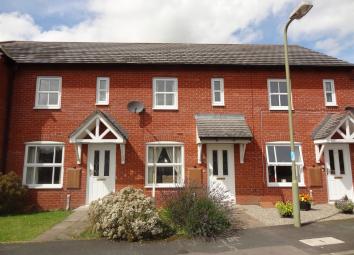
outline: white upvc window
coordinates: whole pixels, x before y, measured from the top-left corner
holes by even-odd
[[[266,144],[267,168],[267,180],[268,186],[273,187],[291,187],[292,181],[292,165],[290,151],[290,146],[289,142],[273,142]],[[302,152],[301,144],[296,142],[295,147],[295,160],[296,164],[298,181],[300,186],[304,186],[304,182],[303,167],[304,166]]]
[[[215,106],[224,106],[224,79],[222,78],[215,78],[211,79],[212,97],[212,105]]]
[[[147,144],[146,151],[146,164],[145,185],[152,188],[154,180],[154,168],[156,165],[156,187],[179,187],[183,186],[184,180],[184,147],[182,143],[174,142],[156,142]]]
[[[62,188],[63,184],[63,173],[64,151],[64,144],[57,142],[42,142],[31,142],[26,144],[25,151],[25,155],[23,177],[23,184],[28,186],[30,188],[41,189],[39,188],[49,189]]]
[[[285,79],[269,79],[268,81],[268,85],[269,105],[269,109],[272,110],[288,110],[288,100],[287,95],[288,97],[287,88],[287,83]]]
[[[37,77],[36,91],[35,104],[35,109],[60,109],[61,107],[61,98],[62,82],[62,78],[60,77],[45,77],[41,76],[43,77]]]
[[[99,77],[97,78],[96,93],[96,104],[99,105],[108,105],[109,103],[109,93],[110,79],[107,77]]]
[[[326,79],[324,80],[323,81],[323,88],[324,92],[325,104],[327,106],[337,106],[335,89],[334,82],[334,80]]]
[[[177,110],[178,108],[178,82],[177,78],[154,78],[153,81],[153,109],[170,110]]]

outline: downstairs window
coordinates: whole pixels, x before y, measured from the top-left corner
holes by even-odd
[[[62,182],[63,172],[64,146],[61,144],[45,144],[44,145],[42,141],[40,144],[35,144],[31,143],[26,145],[25,161],[24,168],[24,175],[23,184],[27,185],[30,188],[62,188]]]
[[[273,142],[275,143],[269,143],[266,145],[267,161],[267,178],[268,186],[281,186],[290,187],[292,182],[292,172],[291,167],[292,165],[290,153],[290,147],[289,143]],[[303,161],[301,148],[301,144],[295,144],[295,160],[297,169],[299,185],[304,185],[303,168]]]
[[[161,142],[157,144],[147,144],[147,158],[146,181],[146,186],[153,186],[154,169],[156,163],[156,187],[174,187],[178,186],[183,185],[183,177],[184,171],[183,167],[184,157],[184,150],[183,145],[179,144],[161,144]]]

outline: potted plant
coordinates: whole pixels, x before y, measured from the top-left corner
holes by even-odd
[[[281,217],[285,217],[288,218],[293,217],[293,206],[291,202],[289,201],[285,202],[281,201],[278,201],[275,205]]]
[[[300,210],[302,210],[306,211],[311,210],[311,205],[312,199],[310,195],[306,193],[303,193],[299,195],[300,206]]]
[[[348,214],[352,214],[353,212],[354,207],[354,203],[346,196],[344,196],[341,200],[337,200],[335,203],[335,207],[340,210],[341,210],[342,213]]]

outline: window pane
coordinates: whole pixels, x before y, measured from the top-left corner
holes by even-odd
[[[106,91],[100,91],[99,94],[99,101],[106,101],[107,98],[106,97],[107,94]]]
[[[174,92],[175,90],[175,82],[171,80],[167,80],[166,83],[166,90],[164,91],[169,92]]]
[[[53,167],[37,167],[37,184],[52,184]]]
[[[279,106],[279,102],[280,104],[279,100],[279,96],[277,95],[271,95],[271,106]]]
[[[275,175],[275,166],[268,166],[268,175],[269,181],[270,183],[275,182],[276,182]]]
[[[26,184],[34,184],[34,167],[27,167],[26,178]]]
[[[156,149],[160,149],[160,153],[158,157],[157,163],[172,163],[172,158],[173,148],[171,147],[165,147],[161,149],[159,148]]]
[[[175,180],[174,178],[175,183],[182,183],[181,176],[182,176],[181,173],[181,166],[175,166],[174,168],[175,174],[174,172],[175,176]]]
[[[35,163],[35,151],[36,147],[31,146],[29,147],[28,147],[27,162],[28,163]]]
[[[274,147],[275,146],[267,146],[268,150],[268,162],[275,162]]]
[[[299,163],[303,161],[302,160],[300,152],[300,146],[295,146],[295,161]]]
[[[59,80],[57,79],[51,79],[50,82],[50,91],[59,91]]]
[[[219,92],[214,92],[214,101],[216,102],[220,102],[221,100],[221,93]]]
[[[339,163],[340,169],[340,174],[345,174],[345,167],[344,163],[343,150],[338,150]]]
[[[165,82],[162,80],[156,80],[156,92],[165,92]]]
[[[107,81],[102,79],[100,80],[99,81],[99,89],[104,90],[108,89],[107,88]]]
[[[325,82],[326,91],[329,92],[333,91],[332,90],[332,86],[331,82]]]
[[[223,152],[223,175],[228,175],[228,152],[227,150],[223,150],[222,154]]]
[[[212,153],[213,171],[213,175],[218,175],[218,155],[217,150],[213,150]]]
[[[55,148],[56,152],[55,159],[55,163],[62,163],[62,147],[57,147]]]
[[[49,105],[58,105],[58,97],[59,97],[58,93],[49,93]]]
[[[181,147],[176,147],[174,148],[175,152],[175,162],[173,163],[182,163],[181,152]]]
[[[166,97],[166,105],[172,106],[173,104],[174,106],[174,94],[167,94]]]
[[[160,183],[173,183],[173,167],[171,166],[172,167],[166,166],[168,167],[157,167],[157,177],[156,175],[157,181],[155,182]]]
[[[276,146],[275,148],[276,150],[277,162],[291,162],[290,153],[290,146]]]
[[[157,94],[156,97],[156,105],[165,105],[164,100],[164,96],[166,95],[162,94]]]
[[[110,174],[109,175],[110,171],[110,151],[108,150],[105,151],[104,167],[104,176],[109,176]]]
[[[94,172],[93,175],[95,176],[99,176],[99,159],[100,161],[99,157],[100,152],[96,150],[95,152],[94,150],[94,170],[93,168]]]
[[[38,105],[48,105],[48,93],[39,93],[38,96]]]
[[[153,147],[149,147],[148,150],[148,163],[153,163],[154,158],[153,155],[154,157],[153,153],[154,149]]]
[[[329,102],[333,102],[332,93],[326,93],[326,101]]]
[[[287,87],[286,82],[279,82],[279,92],[282,93],[287,93]]]
[[[334,175],[335,173],[335,167],[334,156],[334,152],[333,150],[329,150],[329,156],[330,170],[330,174]]]
[[[52,146],[39,146],[37,147],[38,163],[53,163],[54,161],[54,147]]]
[[[152,184],[153,182],[153,171],[154,167],[150,166],[152,167],[148,167],[148,184]]]
[[[270,92],[273,93],[278,93],[279,92],[278,83],[276,82],[270,82]]]
[[[39,91],[49,91],[50,83],[48,79],[40,79]]]
[[[277,177],[277,181],[280,182],[290,182],[292,181],[292,177],[291,166],[277,166],[276,169]]]
[[[60,182],[61,171],[61,167],[55,167],[54,178],[54,184],[59,184]]]
[[[288,100],[287,95],[280,95],[280,105],[283,106],[288,106]]]
[[[221,90],[221,84],[219,80],[214,80],[214,90]]]

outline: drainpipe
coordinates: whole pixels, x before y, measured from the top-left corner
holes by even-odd
[[[5,119],[3,137],[3,141],[2,148],[3,146],[2,157],[2,161],[0,164],[0,170],[4,173],[6,173],[7,162],[8,148],[8,143],[10,127],[11,117],[12,102],[13,92],[14,88],[15,74],[18,69],[18,65],[10,59],[10,73],[7,85],[7,87],[8,85],[6,98],[7,98],[5,113]],[[4,50],[0,45],[0,49],[4,52],[6,56],[8,56]]]

